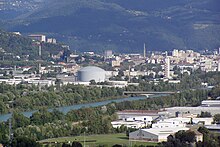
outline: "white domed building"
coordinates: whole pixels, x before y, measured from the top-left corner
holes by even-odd
[[[90,82],[91,80],[95,80],[95,82],[104,82],[106,77],[106,71],[98,67],[94,66],[89,66],[81,68],[78,72],[78,81],[83,82]]]

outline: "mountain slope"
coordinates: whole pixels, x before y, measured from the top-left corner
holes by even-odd
[[[35,41],[32,41],[31,39],[18,35],[0,30],[0,59],[3,60],[3,59],[8,60],[7,56],[10,56],[10,61],[11,60],[15,60],[13,59],[11,59],[11,55],[14,59],[18,55],[21,59],[24,58],[29,60],[33,60],[40,59],[39,55],[38,57],[38,47]],[[53,54],[55,55],[59,53],[61,51],[65,49],[59,44],[42,43],[42,57],[40,57],[44,60],[47,60],[49,55]]]
[[[212,49],[218,47],[220,44],[220,12],[218,6],[220,3],[218,0],[183,0],[179,1],[175,0],[141,0],[137,1],[129,0],[67,0],[63,1],[57,0],[49,0],[37,9],[27,12],[10,21],[4,21],[8,30],[14,30],[26,33],[45,32],[51,35],[55,35],[61,40],[70,44],[72,49],[101,51],[107,49],[112,49],[119,52],[138,52],[142,51],[143,42],[146,42],[149,50],[170,50],[174,48],[190,49]]]

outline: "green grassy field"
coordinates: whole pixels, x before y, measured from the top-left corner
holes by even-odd
[[[148,145],[153,146],[157,145],[157,143],[139,142],[135,141],[129,142],[128,137],[124,134],[110,134],[106,135],[99,135],[85,136],[85,142],[86,146],[93,147],[100,145],[111,146],[117,144],[129,146],[140,145]],[[84,136],[76,136],[74,137],[70,137],[56,138],[44,140],[40,141],[40,143],[53,142],[62,143],[66,142],[66,143],[70,141],[70,142],[77,141],[82,143],[83,145],[84,143]]]

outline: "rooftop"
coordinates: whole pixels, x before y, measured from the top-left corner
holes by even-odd
[[[78,71],[91,71],[102,72],[106,71],[104,69],[94,66],[87,66],[82,68]]]
[[[122,110],[124,111],[119,111],[116,113],[132,113],[130,114],[137,113],[144,114],[145,113],[150,114],[148,113],[154,114],[158,114],[156,113],[164,111],[162,110]]]
[[[179,131],[180,130],[186,130],[184,131],[189,130],[189,128],[183,127],[171,127],[169,128],[154,128],[146,129],[142,129],[142,131],[145,131],[156,135],[165,134],[173,134]]]

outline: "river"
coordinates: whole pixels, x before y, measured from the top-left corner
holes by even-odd
[[[106,105],[113,102],[118,103],[125,101],[130,101],[141,100],[149,98],[160,97],[160,96],[164,96],[167,94],[159,94],[157,95],[150,95],[149,97],[143,96],[131,97],[125,98],[121,98],[110,100],[103,101],[99,102],[95,102],[82,104],[78,104],[69,106],[66,106],[54,108],[64,113],[65,114],[70,111],[72,110],[76,110],[81,108],[94,107]],[[11,114],[2,114],[4,115],[0,115],[0,122],[5,121],[7,121],[11,116]],[[36,110],[32,111],[22,112],[23,115],[27,117],[30,117],[33,113],[37,111],[38,110]],[[53,109],[48,109],[48,111],[52,111]]]

